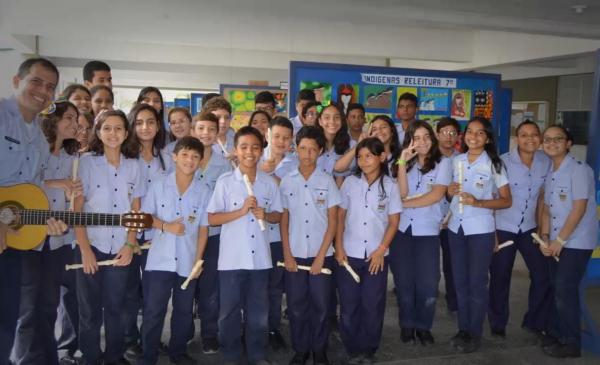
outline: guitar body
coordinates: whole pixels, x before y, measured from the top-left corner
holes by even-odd
[[[29,184],[20,184],[7,187],[0,187],[0,211],[4,210],[8,208],[14,211],[25,209],[30,209],[49,210],[49,204],[48,198],[42,189],[35,185]],[[29,250],[36,247],[45,240],[47,233],[47,226],[43,225],[22,225],[17,222],[7,224],[10,228],[17,232],[17,234],[7,233],[7,243],[9,247],[20,250]]]

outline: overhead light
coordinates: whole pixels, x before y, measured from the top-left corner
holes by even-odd
[[[581,4],[579,5],[572,5],[571,8],[576,14],[581,14],[586,10],[588,6],[586,5]]]

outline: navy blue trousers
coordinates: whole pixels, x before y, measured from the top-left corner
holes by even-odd
[[[581,312],[579,290],[580,284],[587,267],[587,265],[593,250],[563,248],[558,262],[551,258],[548,259],[550,274],[554,297],[549,318],[549,325],[548,332],[565,344],[574,345],[580,347],[581,341]],[[590,237],[590,239],[595,239],[595,237]]]
[[[356,283],[349,273],[342,267],[338,267],[336,278],[340,300],[340,334],[346,351],[349,355],[376,351],[380,344],[385,310],[388,269],[388,258],[385,259],[384,270],[373,275],[368,272],[369,263],[363,259],[348,257],[348,263],[360,277],[360,283]]]
[[[208,242],[204,255],[203,271],[197,281],[196,290],[197,311],[201,321],[201,326],[200,330],[201,338],[217,338],[218,334],[219,304],[219,283],[217,267],[218,263],[220,239],[220,235],[215,235],[208,238]]]
[[[282,242],[272,242],[270,245],[273,268],[270,272],[269,277],[269,314],[268,318],[269,326],[269,331],[278,331],[280,326],[282,309],[281,311],[283,292],[284,294],[284,276],[285,268],[281,267],[277,267],[277,261],[284,261],[283,256]]]
[[[242,353],[241,341],[242,323],[241,310],[244,309],[245,340],[247,357],[249,362],[255,362],[266,359],[266,354],[268,339],[268,295],[269,269],[265,270],[235,270],[219,271],[219,290],[220,294],[219,325],[219,338],[220,350],[225,361],[240,361]]]
[[[473,336],[481,337],[483,333],[483,323],[487,312],[489,295],[488,284],[488,275],[495,242],[495,232],[481,234],[465,235],[461,226],[458,233],[449,232],[449,244],[451,252],[452,267],[457,297],[458,310],[457,314],[459,330],[467,331]]]
[[[497,233],[499,245],[508,240],[513,240],[514,244],[504,248],[493,255],[490,270],[490,276],[488,318],[492,330],[504,330],[508,322],[509,316],[509,297],[513,266],[517,250],[521,253],[529,272],[530,282],[527,311],[522,322],[522,327],[541,332],[547,328],[548,316],[552,301],[552,295],[547,258],[540,252],[538,245],[534,244],[531,234],[535,229],[524,232],[514,233],[498,230]]]
[[[58,365],[57,343],[55,337],[54,332],[60,295],[60,286],[65,263],[65,257],[72,248],[65,246],[51,251],[47,240],[42,251],[29,250],[22,253],[21,297],[19,317],[17,324],[16,337],[11,358],[15,364],[39,364]]]
[[[86,274],[81,269],[77,270],[76,278],[77,282],[77,292],[79,315],[79,344],[84,360],[93,365],[101,363],[102,357],[105,362],[115,362],[123,356],[125,349],[124,333],[125,329],[122,312],[124,307],[128,274],[128,267],[121,267],[105,266],[99,268],[99,271],[92,275]],[[115,255],[102,253],[92,246],[97,261],[113,259]],[[106,347],[103,358],[100,345],[101,328],[104,323]],[[76,261],[81,264],[81,253],[78,248]]]
[[[448,241],[448,228],[441,230],[439,235],[442,254],[442,271],[444,276],[445,294],[446,305],[448,310],[453,312],[457,311],[457,302],[455,289],[451,266],[451,256]]]
[[[141,364],[155,365],[158,360],[160,342],[169,301],[172,297],[171,332],[168,354],[172,361],[176,361],[180,357],[186,353],[187,343],[189,336],[188,330],[193,319],[192,316],[195,280],[191,282],[189,287],[185,290],[181,290],[181,285],[186,279],[175,272],[157,271],[145,271],[143,277],[145,292],[143,310],[142,342],[143,354]]]
[[[312,275],[303,269],[296,272],[284,272],[287,304],[290,326],[292,346],[295,352],[324,351],[326,347],[329,334],[328,312],[332,280],[331,275]],[[311,266],[315,258],[295,258],[298,265]],[[334,264],[332,256],[325,258],[323,267],[331,269]]]
[[[125,326],[125,342],[127,346],[131,346],[139,342],[141,336],[137,321],[138,315],[143,303],[142,274],[145,267],[145,263],[147,259],[148,250],[142,250],[140,255],[134,254],[131,262],[128,268],[129,272],[128,276],[124,311],[123,312],[123,318]],[[146,241],[142,238],[137,241],[141,245]]]
[[[63,269],[62,280],[60,291],[60,301],[57,316],[57,325],[60,331],[57,341],[58,348],[60,356],[68,355],[73,356],[79,348],[78,341],[79,316],[76,289],[76,272],[72,270],[67,271]],[[75,250],[79,250],[79,248],[70,249],[66,256],[65,264],[75,264]]]
[[[0,365],[4,365],[9,364],[9,359],[15,336],[15,332],[19,315],[20,289],[22,267],[21,266],[21,256],[22,252],[9,248],[0,255]]]
[[[412,328],[429,331],[432,327],[438,292],[438,287],[440,276],[440,243],[439,236],[412,236],[411,226],[404,232],[398,231],[390,248],[389,263],[391,267],[396,288],[396,295],[399,308],[399,322],[401,328]]]

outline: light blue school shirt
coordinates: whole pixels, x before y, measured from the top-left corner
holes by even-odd
[[[211,193],[213,192],[218,178],[225,173],[231,171],[232,169],[230,162],[224,157],[222,153],[215,153],[213,152],[205,169],[199,168],[194,177],[204,184],[208,186]],[[221,231],[221,226],[209,226],[209,237],[219,235]]]
[[[440,200],[440,207],[442,215],[442,217],[445,217],[448,213],[450,209],[450,203],[447,199],[446,197],[445,197]],[[453,162],[453,158],[459,154],[458,152],[454,150],[451,156],[446,158],[450,160],[450,167],[452,170]]]
[[[504,166],[499,174],[493,166],[492,162],[487,153],[484,151],[474,162],[470,164],[466,153],[461,154],[453,158],[453,181],[458,183],[458,164],[463,162],[463,191],[472,194],[477,200],[489,200],[494,198],[493,194],[501,187],[508,183]],[[485,208],[475,207],[468,205],[463,205],[463,214],[459,214],[459,198],[456,194],[452,200],[450,208],[453,213],[447,226],[452,232],[457,233],[461,225],[465,235],[469,235],[489,233],[495,231],[494,210]]]
[[[152,183],[143,201],[142,210],[157,217],[164,222],[171,222],[184,217],[185,234],[180,236],[158,229],[153,229],[153,235],[152,244],[149,250],[145,271],[162,271],[175,272],[182,277],[188,277],[195,263],[198,245],[199,230],[203,226],[208,227],[208,220],[206,210],[211,193],[207,185],[194,178],[191,184],[183,194],[179,193],[176,182],[175,171],[160,180]]]
[[[328,226],[328,209],[340,204],[341,200],[340,193],[332,176],[316,169],[315,169],[307,181],[297,169],[285,176],[281,182],[280,187],[283,208],[289,210],[289,242],[291,250],[293,256],[299,258],[309,258],[316,257],[321,246]],[[331,256],[334,248],[330,247],[325,256]]]
[[[405,233],[410,225],[413,236],[434,236],[439,235],[440,225],[444,217],[440,203],[436,202],[428,206],[416,208],[405,208],[399,222],[399,230]],[[429,193],[432,189],[434,185],[442,185],[447,187],[450,183],[452,179],[452,171],[451,160],[443,156],[432,170],[424,174],[419,170],[421,166],[417,163],[407,172],[408,192],[408,196],[421,195]],[[445,201],[445,195],[441,198]]]
[[[109,164],[104,155],[97,155],[89,154],[82,157],[80,161],[79,172],[83,187],[84,201],[83,212],[122,214],[131,211],[131,205],[134,199],[144,196],[146,189],[137,159],[129,159],[121,154],[119,167],[115,167]],[[87,230],[88,239],[95,248],[106,254],[116,254],[123,246],[127,239],[127,231],[121,227],[89,226]]]
[[[358,177],[351,175],[345,179],[340,190],[341,199],[340,208],[346,209],[345,229],[343,235],[343,245],[347,256],[355,258],[366,258],[379,247],[382,242],[389,220],[389,215],[396,214],[402,211],[399,189],[395,181],[385,174],[370,185],[364,176]],[[380,183],[383,178],[383,189]]]
[[[293,128],[293,134],[295,137],[298,132],[303,126],[299,115],[297,115],[289,120],[292,122]]]
[[[233,153],[234,147],[234,143],[235,131],[231,128],[227,131],[226,136],[226,142],[224,146],[228,153]],[[214,142],[212,146],[213,153],[218,154],[225,156],[225,152],[222,149],[217,141]]]
[[[259,270],[272,268],[272,264],[268,231],[261,231],[257,219],[250,213],[225,224],[221,228],[218,270],[222,271],[229,270]],[[208,213],[230,212],[241,209],[248,195],[242,172],[237,168],[231,172],[225,173],[218,179],[207,209]],[[281,197],[277,184],[272,177],[258,170],[253,187],[253,191],[260,207],[264,208],[266,212],[282,212]]]
[[[518,150],[516,149],[502,155],[501,158],[505,165],[510,185],[512,200],[512,207],[495,211],[496,229],[514,233],[525,232],[537,227],[536,216],[536,208],[539,195],[551,166],[551,160],[541,151],[536,151],[533,158],[531,168],[527,167],[521,160]]]
[[[584,215],[569,237],[560,237],[567,242],[565,247],[576,249],[593,249],[597,246],[598,228],[598,223],[596,215],[595,182],[593,170],[586,164],[578,160],[571,154],[567,154],[559,167],[556,171],[550,171],[546,180],[544,190],[544,202],[549,207],[550,219],[550,239],[554,240],[559,234],[573,206],[573,200],[587,199],[587,205]]]
[[[335,146],[332,146],[331,149],[323,151],[323,153],[318,157],[317,162],[317,168],[321,171],[329,174],[333,176],[341,176],[345,177],[350,175],[356,163],[354,158],[351,164],[347,170],[342,172],[335,172],[334,169],[335,164],[347,151],[347,150],[340,155],[335,152]],[[357,144],[355,140],[350,140],[349,150]]]
[[[164,164],[164,169],[160,162],[159,156],[153,157],[151,161],[147,161],[140,155],[137,160],[140,167],[140,172],[142,176],[142,180],[146,187],[148,187],[155,181],[160,180],[167,176],[170,172],[174,171],[174,164],[171,155],[164,149],[159,152],[159,153],[163,160]],[[152,230],[146,230],[144,233],[144,240],[151,240],[153,236]],[[145,196],[141,198],[142,205],[144,203]],[[138,233],[138,238],[141,238],[142,234]]]

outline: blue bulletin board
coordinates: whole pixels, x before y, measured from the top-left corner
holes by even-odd
[[[499,145],[502,153],[508,150],[509,137],[506,133],[510,129],[499,126],[510,126],[510,92],[501,97],[500,75],[494,74],[456,72],[352,65],[304,62],[291,61],[290,66],[289,105],[295,105],[295,99],[299,90],[306,88],[314,90],[318,100],[325,104],[335,101],[345,106],[352,102],[361,103],[365,107],[368,121],[376,114],[387,114],[398,123],[397,111],[397,99],[403,92],[410,92],[418,96],[419,108],[417,119],[426,120],[433,124],[442,116],[453,116],[463,127],[472,116],[483,116],[491,120],[499,137]],[[290,108],[290,118],[296,115],[295,108]]]
[[[206,93],[191,93],[190,98],[190,111],[192,116],[196,115],[201,111],[202,107],[202,99],[205,94]]]

